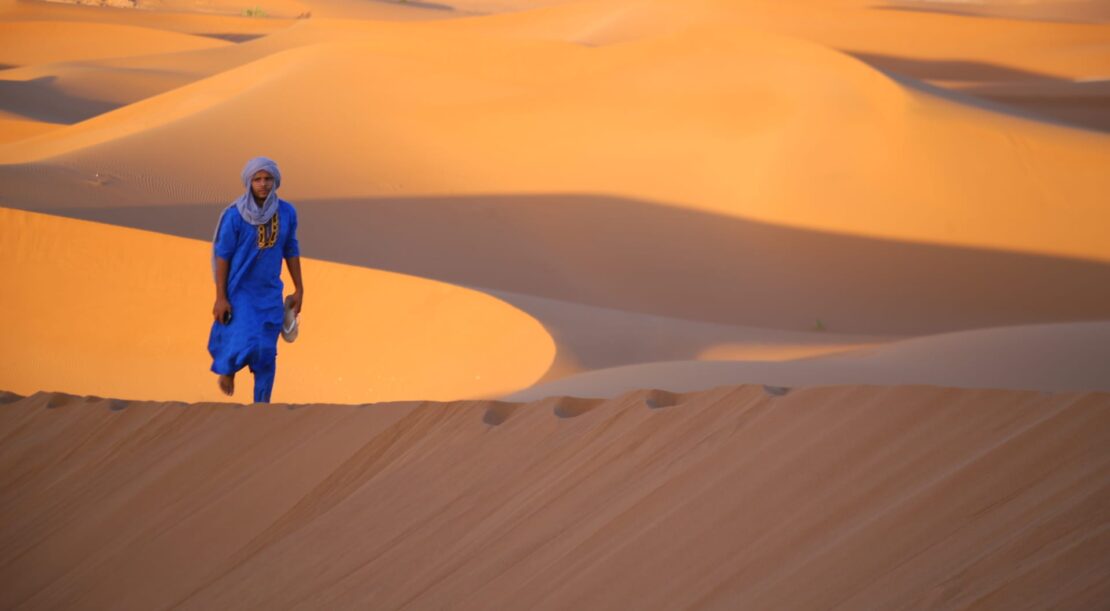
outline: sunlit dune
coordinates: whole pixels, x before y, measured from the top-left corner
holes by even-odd
[[[212,178],[260,149],[280,159],[298,179],[287,188],[292,198],[492,192],[511,193],[586,192],[664,201],[679,207],[809,229],[922,242],[1011,250],[1108,261],[1110,249],[1099,228],[1109,221],[1102,197],[1110,188],[1110,136],[1054,125],[986,108],[897,80],[853,57],[807,41],[745,29],[736,24],[704,25],[600,47],[454,32],[450,21],[409,24],[362,24],[312,20],[246,46],[286,44],[289,48],[59,130],[0,147],[0,159],[8,163],[42,163],[65,156],[66,167],[121,176],[123,195],[106,189],[89,197],[119,202],[128,192],[159,201],[198,202],[218,199]],[[433,33],[453,50],[448,54],[418,33]],[[214,150],[208,133],[224,134],[228,143]],[[257,124],[284,126],[282,130],[254,130]],[[143,185],[141,177],[158,177],[158,183]],[[10,186],[0,196],[17,200]],[[64,182],[36,189],[64,189]]]
[[[209,265],[211,248],[204,242],[0,208],[0,273],[9,289],[0,304],[0,317],[10,322],[0,353],[0,388],[26,393],[46,387],[113,397],[195,401],[220,399],[205,348],[214,291]],[[303,330],[296,343],[279,347],[279,380],[274,392],[275,400],[308,401],[325,394],[335,402],[359,402],[401,399],[453,399],[492,396],[531,384],[546,372],[555,351],[550,337],[534,319],[490,296],[453,286],[401,275],[306,259],[303,266],[313,288],[302,317]],[[250,394],[251,376],[243,370],[238,398]]]
[[[700,359],[712,361],[785,361],[817,356],[843,353],[870,346],[866,344],[847,343],[839,344],[834,342],[820,343],[800,343],[794,344],[783,342],[767,343],[756,341],[738,343],[734,342],[730,343],[726,342],[712,346],[698,355]]]
[[[191,10],[180,10],[172,11],[83,6],[64,1],[10,0],[0,0],[0,18],[7,22],[45,21],[76,22],[91,24],[118,24],[212,37],[230,42],[240,41],[288,28],[292,20],[279,18],[271,15],[264,19],[249,17],[241,13],[247,7],[238,3],[233,10],[229,1],[226,7],[231,14],[219,15],[200,11],[195,3]],[[218,7],[217,1],[209,4]]]
[[[41,121],[25,119],[13,114],[0,112],[0,145],[7,141],[14,141],[29,138],[33,136],[42,134],[56,128],[57,125]]]
[[[50,21],[17,21],[13,22],[0,22],[0,63],[17,66],[76,60],[89,60],[130,55],[145,55],[188,51],[223,46],[231,43],[217,39],[124,25]]]

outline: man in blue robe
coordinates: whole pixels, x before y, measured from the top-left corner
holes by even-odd
[[[293,205],[276,197],[276,192],[281,183],[281,175],[275,162],[260,156],[248,162],[241,176],[247,191],[222,212],[214,237],[213,264],[216,287],[216,299],[213,311],[214,320],[208,345],[213,361],[211,370],[219,375],[218,386],[228,397],[234,393],[234,375],[246,365],[254,375],[254,402],[269,403],[276,372],[277,339],[281,332],[285,312],[281,266],[284,259],[296,289],[287,301],[298,315],[304,298],[297,237],[297,216]]]

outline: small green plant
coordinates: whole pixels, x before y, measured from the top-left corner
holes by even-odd
[[[243,10],[243,15],[247,17],[263,18],[267,17],[267,13],[259,6],[256,6],[249,8]]]
[[[819,332],[823,332],[827,330],[826,326],[820,318],[817,318],[815,323],[814,330]]]

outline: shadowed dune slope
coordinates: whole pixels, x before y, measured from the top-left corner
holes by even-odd
[[[333,261],[395,271],[463,285],[633,312],[736,325],[762,326],[799,331],[812,330],[819,319],[831,333],[914,334],[1031,323],[1110,319],[1110,264],[1038,255],[885,240],[759,223],[642,200],[569,193],[321,200],[295,200],[304,219],[301,237],[314,256]],[[186,205],[85,207],[75,198],[70,205],[44,208],[50,213],[207,240],[220,205]],[[115,189],[112,183],[88,191]]]
[[[214,296],[208,243],[64,218],[0,209],[0,275],[6,280],[6,297],[0,301],[0,319],[10,321],[0,348],[0,387],[26,393],[45,388],[128,398],[211,400],[219,397],[206,348]],[[493,396],[530,385],[544,374],[554,357],[554,343],[540,324],[523,312],[483,293],[428,280],[305,258],[303,267],[314,288],[302,314],[302,330],[296,343],[280,345],[275,400],[310,401],[326,395],[334,403],[420,398],[451,399]],[[238,379],[238,397],[251,397],[252,377],[245,369]]]
[[[947,12],[979,16],[989,16],[1016,19],[1073,22],[1110,22],[1110,5],[1102,0],[994,0],[972,2],[954,2],[950,0],[886,0],[887,8],[894,10],[929,11]]]
[[[217,405],[134,403],[42,393],[24,399],[8,394],[0,410],[0,563],[6,576],[0,606],[114,608],[489,608],[928,609],[1096,608],[1110,597],[1110,542],[1104,532],[1110,489],[1110,396],[906,387],[823,387],[770,392],[756,385],[685,394],[639,391],[604,402],[558,398],[527,404],[480,402],[245,408]]]
[[[612,397],[636,388],[658,387],[681,392],[727,384],[762,383],[783,386],[830,384],[926,384],[940,386],[1037,390],[1045,392],[1095,390],[1110,392],[1110,322],[1048,324],[975,330],[894,341],[823,355],[776,362],[758,357],[728,362],[686,361],[648,363],[591,371],[538,385],[508,396],[513,400],[532,400],[549,396]],[[719,349],[727,353],[727,341]]]

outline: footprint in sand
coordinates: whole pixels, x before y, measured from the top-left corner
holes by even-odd
[[[784,396],[789,393],[791,389],[788,387],[777,386],[763,385],[763,390],[767,395],[775,397]]]
[[[591,411],[604,402],[602,399],[586,399],[566,397],[562,397],[555,400],[553,407],[553,412],[555,416],[561,419],[569,419],[577,417]]]
[[[78,400],[76,396],[58,392],[50,392],[48,393],[36,393],[36,395],[42,394],[46,399],[45,409],[54,409],[65,406]]]
[[[651,390],[645,398],[644,401],[648,408],[655,410],[674,406],[679,404],[680,396],[670,392],[658,390]]]
[[[498,426],[502,424],[512,417],[521,405],[516,403],[507,403],[497,402],[487,409],[483,415],[483,422],[488,425],[493,426]]]

